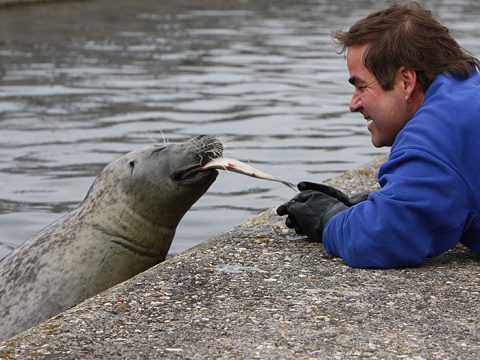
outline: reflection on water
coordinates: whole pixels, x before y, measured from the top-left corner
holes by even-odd
[[[56,3],[0,10],[0,240],[0,258],[24,239],[75,206],[82,200],[95,176],[105,165],[123,154],[153,140],[181,141],[197,134],[219,134],[226,140],[226,155],[250,162],[259,168],[294,183],[303,180],[321,181],[369,160],[373,155],[387,152],[372,147],[364,122],[359,115],[347,112],[350,93],[344,60],[329,37],[331,28],[346,28],[354,19],[393,2],[381,1],[323,1],[319,0],[263,1],[218,1],[97,0],[93,1]],[[210,190],[183,219],[171,252],[177,253],[233,226],[261,211],[275,206],[291,197],[294,192],[281,185],[222,172]],[[476,54],[480,53],[477,1],[427,1],[432,9],[454,32],[460,43]]]

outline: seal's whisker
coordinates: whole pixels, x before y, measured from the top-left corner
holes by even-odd
[[[224,147],[223,142],[218,138],[220,137],[215,137],[214,140],[213,148],[215,153],[219,156],[221,156],[223,153]]]
[[[168,140],[165,135],[165,133],[161,130],[158,131],[161,133],[163,141],[163,144],[168,144]]]
[[[231,136],[226,137],[228,136],[220,135],[222,136],[217,136],[217,139],[221,147],[221,151],[220,156],[223,156],[225,149],[231,150],[233,147],[233,149],[236,147],[229,144],[231,142],[232,138]]]
[[[156,145],[158,141],[157,140],[153,135],[149,134],[146,132],[142,132],[142,134],[144,137],[149,139],[153,144],[154,145]]]
[[[201,149],[202,147],[200,142],[198,136],[192,136],[190,139],[190,140],[194,145],[197,149]]]
[[[197,151],[199,148],[198,144],[194,142],[195,143],[191,143],[187,145],[187,149],[191,151]],[[191,139],[192,141],[194,140],[192,139]]]
[[[222,146],[219,144],[214,144],[212,151],[213,157],[221,157],[223,153],[223,146]]]
[[[162,146],[168,144],[169,142],[164,133],[162,130],[158,130],[160,133],[162,139],[161,141],[154,135],[150,135],[146,134],[146,135],[150,140],[154,146]]]
[[[231,141],[231,137],[228,137],[224,135],[216,135],[215,137],[219,142],[224,143]]]

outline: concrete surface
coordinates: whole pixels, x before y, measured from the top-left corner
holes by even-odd
[[[308,359],[313,358],[344,359],[357,358],[472,359],[480,357],[480,259],[464,248],[459,247],[417,268],[397,270],[357,270],[326,254],[321,244],[307,242],[283,226],[283,220],[269,210],[200,246],[179,255],[35,327],[0,345],[0,359],[47,358],[77,359],[105,358],[144,359],[175,358],[196,359]],[[375,175],[380,159],[365,167],[345,174],[329,183],[353,192],[375,188]]]

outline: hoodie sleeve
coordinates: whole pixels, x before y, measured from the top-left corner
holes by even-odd
[[[392,153],[389,159],[381,168],[379,174],[379,182],[382,187],[378,192],[371,193],[368,199],[333,217],[324,229],[323,242],[326,250],[329,254],[343,258],[346,263],[353,267],[364,268],[390,268],[422,265],[427,257],[436,256],[455,246],[459,242],[468,217],[468,192],[460,175],[433,154],[423,149],[409,148]]]

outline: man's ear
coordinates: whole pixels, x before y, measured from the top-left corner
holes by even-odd
[[[404,89],[406,93],[406,96],[410,97],[412,94],[417,85],[417,76],[416,72],[412,69],[404,66],[401,66],[398,70],[397,74],[398,78],[398,79],[401,83],[402,89]]]

